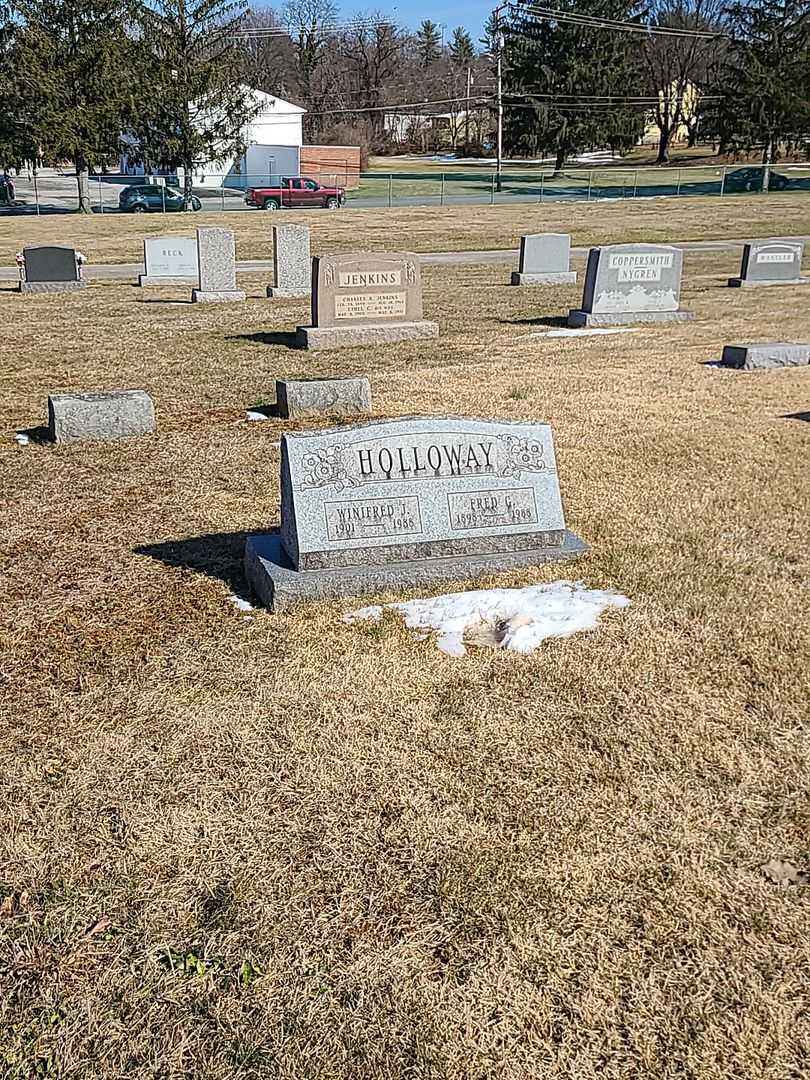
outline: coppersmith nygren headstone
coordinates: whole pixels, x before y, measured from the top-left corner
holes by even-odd
[[[306,349],[327,349],[438,337],[438,324],[423,319],[421,269],[418,256],[410,253],[364,253],[317,257],[312,260],[312,325],[297,329],[297,345]]]
[[[593,248],[589,252],[582,307],[570,311],[568,322],[571,327],[602,326],[653,321],[681,321],[693,319],[692,313],[679,308],[683,254],[679,248],[660,245],[628,244]]]
[[[281,531],[248,539],[245,556],[246,576],[262,602],[277,609],[309,600],[461,579],[580,554],[588,547],[565,527],[550,426],[496,422],[475,418],[407,418],[282,436]]]

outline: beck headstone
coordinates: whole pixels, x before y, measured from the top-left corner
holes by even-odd
[[[216,227],[197,228],[198,269],[199,287],[192,291],[192,301],[199,303],[215,303],[244,301],[247,295],[237,288],[234,233],[229,230]]]
[[[410,253],[387,254],[365,253],[317,257],[312,259],[312,325],[297,329],[297,347],[308,349],[330,349],[438,337],[438,325],[423,319],[421,268],[418,256]]]
[[[526,286],[545,284],[576,283],[576,273],[570,270],[570,234],[548,234],[523,235],[520,241],[519,270],[512,273],[511,284]]]
[[[41,246],[26,247],[23,252],[25,276],[20,282],[20,292],[25,293],[68,291],[84,287],[86,283],[81,279],[76,250],[66,246]]]
[[[319,378],[296,380],[276,380],[276,414],[282,418],[299,419],[320,416],[355,416],[369,413],[371,408],[371,395],[368,377],[351,377]]]
[[[721,362],[723,366],[746,370],[765,369],[810,365],[810,344],[786,343],[758,343],[741,345],[732,344],[724,346]]]
[[[287,433],[282,438],[281,487],[281,526],[279,532],[249,538],[245,555],[246,574],[261,601],[277,610],[308,600],[450,581],[570,557],[588,549],[565,525],[551,431],[549,425],[494,422],[478,418],[410,417],[311,432]]]
[[[89,440],[109,440],[140,436],[151,433],[155,427],[155,406],[148,394],[140,390],[49,395],[48,400],[48,425],[50,439],[57,443],[65,443]]]
[[[740,275],[728,280],[728,286],[746,288],[776,285],[786,285],[807,284],[810,279],[802,277],[801,273],[804,245],[798,241],[759,241],[744,245]]]
[[[683,254],[679,248],[660,245],[627,244],[592,248],[589,253],[581,308],[569,311],[568,325],[573,327],[604,326],[653,321],[682,321],[692,319],[694,314],[679,308]]]
[[[310,295],[311,281],[310,231],[308,226],[297,224],[273,226],[273,285],[267,287],[267,297],[292,298],[303,298]]]
[[[199,278],[197,242],[196,237],[177,237],[170,236],[148,238],[144,240],[144,258],[145,274],[139,276],[139,286],[157,286],[198,284]]]

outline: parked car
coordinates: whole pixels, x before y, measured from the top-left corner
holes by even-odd
[[[724,188],[725,192],[734,191],[761,191],[763,183],[763,167],[743,168],[726,173]],[[789,181],[788,177],[770,170],[768,184],[769,190],[784,190]]]
[[[283,208],[323,207],[329,209],[337,209],[345,204],[346,194],[344,188],[323,186],[311,178],[301,177],[290,178],[284,177],[278,186],[248,188],[245,194],[245,203],[266,210],[277,210]]]
[[[119,200],[119,209],[123,212],[141,213],[167,210],[171,212],[184,210],[184,195],[175,188],[153,184],[126,186],[120,193]],[[192,196],[191,209],[195,211],[201,210],[202,206],[199,198]]]

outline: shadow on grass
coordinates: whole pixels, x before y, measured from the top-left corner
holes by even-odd
[[[45,424],[24,429],[18,429],[14,434],[18,436],[24,436],[28,443],[40,445],[55,445],[50,437],[50,429]]]
[[[277,332],[259,332],[248,334],[239,334],[228,337],[227,340],[236,341],[246,341],[258,344],[267,345],[277,345],[293,349],[297,349],[297,336],[295,332],[288,332],[281,331]]]
[[[543,325],[551,327],[568,327],[568,320],[567,316],[544,316],[535,318],[503,319],[499,320],[500,323],[506,325],[527,325],[532,326]]]
[[[194,302],[190,298],[186,299],[170,299],[154,297],[154,298],[141,297],[139,302],[145,304],[181,305],[190,305]]]
[[[248,532],[234,532],[203,535],[185,539],[145,545],[135,548],[134,553],[152,558],[171,567],[189,570],[205,576],[223,581],[233,591],[242,596],[246,595],[247,585],[243,570],[243,555]]]
[[[810,411],[804,411],[802,412],[798,412],[791,414],[782,414],[779,418],[787,419],[791,419],[810,423]]]

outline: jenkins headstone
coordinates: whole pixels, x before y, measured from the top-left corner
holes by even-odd
[[[199,288],[192,290],[192,302],[211,303],[237,301],[244,301],[246,297],[244,292],[236,288],[236,271],[234,233],[229,230],[215,227],[197,228]]]
[[[576,282],[576,273],[570,270],[570,234],[536,234],[522,236],[520,243],[519,270],[512,273],[511,285],[532,285]]]
[[[317,257],[312,260],[312,326],[298,328],[297,345],[307,349],[335,348],[438,337],[438,324],[423,320],[421,269],[418,256],[408,253],[392,254],[366,253]]]
[[[197,242],[195,237],[170,237],[150,237],[144,240],[144,258],[145,274],[139,276],[139,285],[143,286],[180,284],[179,285],[197,284],[199,276]]]
[[[26,247],[23,252],[25,271],[25,277],[20,283],[20,291],[24,293],[68,291],[84,287],[86,283],[81,278],[75,249],[65,246],[43,246]]]
[[[589,252],[582,306],[569,312],[569,325],[573,327],[604,326],[649,321],[689,320],[693,314],[679,308],[683,254],[679,248],[658,245],[628,244],[593,248]]]
[[[310,230],[307,225],[292,224],[288,225],[273,226],[273,252],[274,284],[267,287],[267,297],[294,298],[302,298],[310,295],[311,283]]]
[[[756,287],[785,284],[807,284],[810,280],[802,277],[801,272],[804,244],[798,241],[760,241],[744,245],[740,276],[728,279],[728,284],[732,287]]]
[[[495,422],[475,418],[413,417],[303,433],[286,433],[282,438],[280,534],[250,538],[246,550],[246,571],[256,593],[269,606],[279,608],[306,600],[453,580],[569,557],[588,549],[565,526],[550,426]]]

